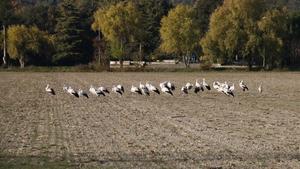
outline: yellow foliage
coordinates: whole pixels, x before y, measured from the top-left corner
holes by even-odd
[[[176,8],[172,9],[167,16],[164,17],[161,22],[161,27],[160,31],[162,42],[160,47],[162,51],[167,52],[165,53],[185,54],[189,52],[192,52],[195,47],[197,46],[197,42],[199,41],[200,34],[196,24],[194,21],[194,15],[193,10],[191,6],[181,4],[176,6]]]
[[[41,52],[46,52],[45,46],[49,47],[53,44],[52,41],[52,37],[50,36],[45,32],[41,31],[36,27],[27,27],[23,25],[13,25],[8,28],[7,34],[8,38],[8,47],[7,47],[9,55],[12,59],[19,59],[21,66],[24,66],[28,56],[26,55],[29,53],[35,53],[37,54]]]

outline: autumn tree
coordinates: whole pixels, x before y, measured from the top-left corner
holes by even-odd
[[[247,60],[249,68],[251,68],[254,59],[259,53],[258,49],[260,44],[259,31],[257,24],[262,17],[266,10],[266,7],[264,1],[258,0],[225,0],[222,6],[217,9],[212,15],[210,21],[209,30],[206,35],[201,41],[201,45],[204,51],[204,55],[208,55],[212,57],[217,59],[222,62],[231,62],[236,55],[241,56],[246,60]]]
[[[287,22],[288,14],[286,8],[282,8],[284,9],[275,9],[267,11],[258,23],[258,27],[261,34],[260,39],[261,37],[261,44],[259,50],[260,54],[262,58],[262,65],[265,69],[269,69],[277,65],[281,64],[283,58],[281,57],[282,55],[284,43],[284,38],[286,37],[288,29],[287,26]]]
[[[188,5],[183,5],[181,4],[176,6],[176,8],[172,9],[167,16],[162,19],[160,33],[162,41],[160,47],[162,51],[170,54],[174,54],[178,57],[182,57],[186,67],[189,67],[190,58],[191,54],[197,45],[199,40],[199,31],[194,21],[194,13],[192,7]]]
[[[123,61],[126,54],[126,47],[129,43],[136,42],[139,36],[141,36],[143,30],[140,27],[141,15],[134,3],[130,1],[131,2],[121,2],[107,7],[101,8],[95,12],[94,17],[94,22],[91,27],[96,31],[96,30],[102,33],[104,37],[110,44],[111,52],[112,56],[117,58],[120,62],[120,67],[123,67]]]
[[[31,55],[38,54],[45,56],[51,57],[51,55],[47,55],[47,54],[51,54],[51,50],[53,42],[53,38],[45,32],[41,31],[36,27],[27,27],[23,25],[13,25],[8,28],[8,51],[10,58],[18,60],[21,68],[24,68],[25,64],[30,60]]]

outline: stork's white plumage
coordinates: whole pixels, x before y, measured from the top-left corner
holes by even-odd
[[[205,78],[203,78],[203,82],[202,83],[204,87],[208,90],[212,90],[211,89],[210,85],[207,84],[205,80]]]
[[[172,82],[168,81],[167,84],[167,88],[168,88],[172,91],[176,90],[175,89],[175,86]]]
[[[105,93],[101,91],[96,89],[94,86],[90,86],[89,91],[91,93],[96,96],[101,96],[99,95],[105,96]]]
[[[89,98],[88,94],[84,91],[81,89],[79,89],[78,92],[79,97],[84,97]]]
[[[71,87],[69,86],[67,90],[67,94],[68,92],[69,94],[78,98],[79,98],[79,96],[77,92]]]
[[[187,90],[191,90],[193,87],[193,83],[192,85],[189,81],[187,84],[186,82],[185,88],[186,86]]]
[[[239,84],[240,88],[244,91],[248,90],[247,91],[249,90],[247,86],[246,85],[242,79]]]
[[[220,83],[218,82],[213,82],[213,88],[217,90],[220,88]]]
[[[116,86],[122,93],[122,95],[125,91],[124,87],[120,84]]]
[[[161,90],[162,92],[168,94],[173,95],[172,91],[168,88],[166,87],[162,87]]]
[[[116,93],[116,94],[123,95],[123,90],[124,90],[124,87],[122,91],[122,86],[118,85],[118,86],[114,86],[112,87],[112,92]],[[118,87],[119,86],[119,87]]]
[[[97,90],[102,92],[105,93],[109,94],[110,93],[108,89],[106,87],[100,86]]]
[[[48,94],[55,95],[55,92],[53,88],[50,88],[49,84],[48,83],[45,89],[45,90]]]
[[[140,90],[141,89],[132,85],[131,90],[132,93],[136,93],[142,95],[142,91]]]
[[[235,87],[233,83],[231,87],[230,85],[228,90],[232,92],[235,90]]]
[[[198,82],[198,80],[197,78],[195,85],[194,92],[197,93],[201,91],[204,91],[204,89],[202,84]]]
[[[262,84],[261,82],[258,88],[258,92],[261,93],[263,92],[262,85]]]
[[[167,84],[169,83],[166,81],[159,84],[159,85],[161,89],[165,87],[168,88]]]
[[[141,90],[143,95],[145,95],[149,96],[150,94],[149,89],[144,85],[140,82],[140,85],[139,86]]]
[[[184,94],[188,94],[188,87],[187,86],[183,86],[181,89],[181,90]]]
[[[160,94],[160,93],[159,89],[154,86],[155,85],[149,84],[147,81],[146,86],[149,90],[150,91],[155,93]]]

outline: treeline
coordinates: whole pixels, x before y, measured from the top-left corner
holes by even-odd
[[[31,3],[25,3],[15,0],[0,0],[0,23],[2,27],[2,33],[0,37],[1,45],[2,65],[19,65],[23,67],[27,65],[68,66],[83,64],[95,64],[108,69],[111,60],[119,61],[122,68],[124,60],[143,61],[153,61],[165,59],[174,59],[184,62],[187,68],[193,60],[199,61],[204,65],[209,66],[213,63],[230,64],[247,64],[250,68],[254,65],[269,69],[296,66],[300,65],[300,11],[289,8],[279,0],[275,3],[268,0],[199,0],[183,1],[159,0],[42,0]]]

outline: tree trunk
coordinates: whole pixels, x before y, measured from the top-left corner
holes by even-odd
[[[186,69],[187,68],[189,68],[190,64],[189,52],[186,52],[184,56],[183,57]]]
[[[264,47],[263,60],[263,65],[262,65],[265,70],[266,67],[266,51]]]
[[[24,57],[20,57],[19,61],[20,65],[20,68],[24,68],[25,66],[25,64]]]
[[[251,70],[252,70],[252,56],[248,56],[248,69]]]
[[[6,65],[7,65],[7,61],[6,60],[7,58],[6,53],[7,55],[6,48],[6,27],[7,26],[3,25],[3,64]]]
[[[119,63],[120,61],[120,67],[122,70],[123,66],[123,58],[120,58]]]

